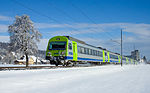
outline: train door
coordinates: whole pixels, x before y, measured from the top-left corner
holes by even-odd
[[[74,41],[72,41],[73,49],[73,60],[76,61],[77,61],[77,43]]]

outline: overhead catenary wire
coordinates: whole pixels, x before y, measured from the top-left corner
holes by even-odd
[[[51,17],[41,13],[42,12],[39,12],[21,3],[15,0],[12,0],[13,2],[31,11],[41,16],[48,18],[48,19],[56,22],[61,24],[63,23]],[[79,31],[79,30],[72,27],[69,27],[77,31]],[[67,14],[64,12],[63,12],[63,13]],[[70,34],[72,34],[71,32]],[[58,9],[58,8],[57,7],[57,9]],[[71,18],[71,17],[70,16],[70,18]],[[73,18],[72,17],[72,19],[73,19]],[[93,37],[92,36],[92,38],[93,38]]]
[[[42,14],[42,13],[35,10],[19,2],[15,0],[10,0],[17,4],[33,12],[40,15],[41,16],[43,16],[53,21],[60,23],[60,22],[53,18],[44,14]]]
[[[44,14],[33,9],[15,0],[12,0],[13,2],[31,11],[43,17],[49,18],[48,19],[60,24],[63,24],[63,23],[51,17]],[[78,30],[72,27],[69,27],[73,29],[74,30]],[[66,26],[66,27],[67,27],[68,26]],[[69,28],[69,30],[70,30],[70,29]],[[65,25],[64,25],[64,26],[65,26]]]
[[[78,10],[79,12],[80,10],[80,13],[84,16],[92,23],[99,26],[96,22],[91,19],[84,11],[71,2],[70,1],[71,6],[72,6]],[[109,33],[102,30],[104,33],[108,33],[106,34],[109,38],[113,36],[114,35],[112,35]]]
[[[41,16],[48,18],[48,19],[61,24],[63,23],[51,17],[44,14],[33,9],[15,0],[12,0],[13,2],[31,11]],[[57,9],[58,11],[62,11],[62,13],[66,15],[71,19],[74,21],[75,21],[73,18],[64,11],[63,11],[58,8]],[[76,29],[72,27],[72,29],[73,29],[77,31],[80,31]],[[91,20],[89,17],[87,18],[90,20]],[[96,23],[94,22],[93,22],[94,24]],[[71,27],[70,26],[70,28],[71,28]],[[71,33],[70,32],[70,34],[71,34]],[[102,42],[101,41],[101,43],[102,43]]]
[[[51,2],[53,1],[49,2],[49,0],[47,0],[47,4],[52,7],[59,12],[69,18],[75,23],[78,21],[76,20],[66,12],[62,9],[59,8],[55,5],[53,5],[55,4]],[[91,19],[87,16],[86,16],[87,15],[83,13],[85,12],[82,12],[86,17],[95,24],[97,24],[93,21],[91,20],[93,19]],[[94,30],[89,27],[86,28],[94,32],[96,31]],[[94,37],[90,35],[91,39],[92,38]],[[75,29],[79,31],[81,30]],[[109,36],[109,38],[110,38],[110,37]]]

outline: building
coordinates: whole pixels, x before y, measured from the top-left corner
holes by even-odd
[[[131,51],[131,58],[138,61],[140,60],[140,56],[138,55],[140,55],[139,50],[133,50],[135,51]]]
[[[41,61],[34,56],[29,56],[29,65],[36,64],[36,63],[41,64]],[[26,60],[25,55],[23,58],[19,60],[15,60],[14,63],[17,64],[26,64]]]

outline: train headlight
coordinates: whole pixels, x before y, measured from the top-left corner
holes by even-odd
[[[48,52],[47,55],[50,56],[51,56],[51,52]]]
[[[63,55],[65,55],[65,52],[60,53]]]

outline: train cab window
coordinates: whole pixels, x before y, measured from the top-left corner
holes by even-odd
[[[69,49],[72,50],[72,45],[73,44],[69,43]]]
[[[63,51],[66,47],[66,42],[51,42],[49,48],[50,50],[54,50],[52,49],[57,50],[57,49],[60,50],[62,49]]]

